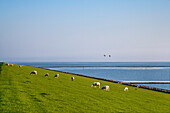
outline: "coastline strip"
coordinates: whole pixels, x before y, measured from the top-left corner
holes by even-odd
[[[170,84],[170,81],[121,81],[125,83],[136,84]]]

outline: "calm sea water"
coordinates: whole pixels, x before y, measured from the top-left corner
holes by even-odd
[[[115,80],[122,81],[170,81],[170,62],[35,62],[31,62],[27,63],[21,62],[17,62],[16,64],[28,65],[31,66],[47,68],[49,69],[62,71],[75,73],[87,75],[97,77]],[[140,84],[143,85],[153,87],[170,90],[170,84]]]

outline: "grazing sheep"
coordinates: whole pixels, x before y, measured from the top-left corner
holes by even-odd
[[[55,78],[59,78],[59,74],[57,74],[53,77]]]
[[[19,68],[23,67],[21,66],[23,65],[19,65]]]
[[[8,62],[6,65],[9,66]]]
[[[45,77],[48,77],[50,75],[47,73],[46,72]]]
[[[109,86],[104,86],[100,89],[104,90],[109,91],[110,87],[109,89]]]
[[[124,91],[128,91],[128,87],[126,87],[125,86]]]
[[[75,78],[73,77],[71,77],[71,79],[73,82]]]
[[[118,82],[118,84],[122,84],[122,82]]]
[[[9,65],[13,67],[13,64],[11,64]]]
[[[37,71],[33,71],[29,74],[33,74],[37,75]]]
[[[140,85],[137,85],[137,88],[140,88]]]
[[[91,87],[96,86],[94,87],[98,86],[100,89],[100,82],[94,82],[91,86]]]

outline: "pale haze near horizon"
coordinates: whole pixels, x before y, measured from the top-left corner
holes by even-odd
[[[170,0],[106,0],[108,1],[100,0],[46,0],[48,1],[42,0],[0,0],[0,61],[15,62],[22,61],[26,62],[33,61],[37,61],[76,62],[82,62],[86,61],[93,62],[103,62],[107,61],[114,62],[134,62],[170,61]],[[111,58],[107,56],[111,54]]]

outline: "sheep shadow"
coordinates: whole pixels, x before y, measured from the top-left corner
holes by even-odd
[[[51,94],[46,93],[40,93],[40,95],[44,97]]]
[[[37,102],[43,102],[41,100],[36,97],[36,95],[29,95],[32,97],[30,98]]]
[[[24,81],[23,83],[24,83],[28,84],[32,82],[30,81]]]

